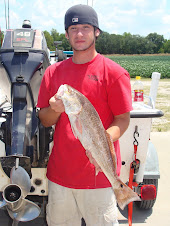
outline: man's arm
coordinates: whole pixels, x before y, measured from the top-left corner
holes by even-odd
[[[130,119],[130,112],[128,112],[123,114],[115,116],[114,115],[114,120],[111,124],[107,130],[107,131],[111,136],[114,142],[120,138],[127,129],[129,125]]]
[[[52,126],[52,125],[56,124],[62,112],[66,111],[65,110],[64,106],[62,101],[58,99],[54,96],[49,100],[49,102],[50,106],[45,108],[41,108],[38,115],[39,115],[39,118],[43,126],[48,127]]]

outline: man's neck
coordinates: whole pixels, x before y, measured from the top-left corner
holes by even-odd
[[[84,64],[89,62],[95,58],[97,54],[97,52],[95,49],[91,51],[79,51],[73,50],[73,54],[72,61],[76,64]]]

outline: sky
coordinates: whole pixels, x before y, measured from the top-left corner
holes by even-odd
[[[94,8],[98,15],[100,29],[111,34],[119,34],[121,35],[125,32],[131,33],[133,35],[139,35],[144,37],[151,33],[155,32],[158,34],[163,35],[165,39],[170,39],[170,0],[5,0],[0,0],[0,26],[2,31],[6,31],[5,8],[5,1],[6,3],[6,14],[8,19],[8,1],[9,1],[9,28],[13,29],[21,27],[24,19],[30,19],[33,29],[37,29],[46,30],[50,32],[52,28],[56,29],[60,33],[64,33],[64,15],[68,8],[74,5],[79,4],[88,4]]]

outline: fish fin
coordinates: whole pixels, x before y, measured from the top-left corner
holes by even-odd
[[[128,205],[130,202],[137,201],[141,201],[141,200],[137,193],[135,192],[129,187],[125,184],[118,178],[118,179],[120,183],[120,187],[116,189],[113,189],[116,197],[117,202],[120,208],[123,210],[127,204]]]
[[[79,115],[75,115],[75,119],[74,124],[79,133],[82,134],[82,125],[80,120]],[[70,125],[71,123],[71,128],[74,135],[77,140],[78,137],[76,131],[73,125],[72,124],[71,122]]]
[[[96,161],[93,157],[90,151],[88,150],[86,150],[86,154],[89,159],[90,163],[95,167],[95,176],[97,176],[99,172],[102,172],[102,170],[99,165],[98,165]]]
[[[77,115],[75,123],[76,127],[80,134],[82,134],[82,125],[79,117]]]
[[[100,171],[99,169],[95,168],[95,176],[97,176]]]
[[[116,172],[117,166],[117,159],[116,155],[113,141],[111,136],[106,130],[105,133],[106,131],[106,136],[110,151],[111,157],[112,157],[113,165]]]
[[[99,172],[103,172],[101,168],[100,167],[96,168],[98,167],[95,167],[95,176],[97,176]]]

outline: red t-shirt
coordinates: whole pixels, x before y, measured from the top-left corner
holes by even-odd
[[[49,106],[49,100],[55,93],[56,95],[58,89],[61,84],[68,84],[79,91],[86,96],[96,109],[100,117],[105,129],[107,129],[114,119],[114,115],[119,115],[128,112],[132,110],[132,104],[130,80],[128,72],[119,65],[107,58],[99,54],[91,61],[84,64],[74,64],[71,57],[67,60],[53,64],[47,68],[43,77],[39,92],[38,102],[37,107],[42,108]],[[81,189],[105,188],[111,186],[108,180],[102,172],[95,176],[95,168],[89,161],[85,153],[85,151],[79,140],[75,138],[72,132],[68,116],[64,113],[62,113],[55,127],[54,140],[54,145],[49,160],[47,168],[47,176],[49,180],[66,187]],[[118,141],[114,143],[117,159],[117,173],[120,174],[121,160],[119,143]]]

